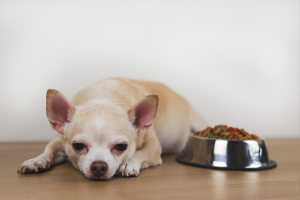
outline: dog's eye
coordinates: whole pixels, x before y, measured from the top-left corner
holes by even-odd
[[[81,143],[73,143],[73,148],[79,151],[85,148],[85,145]]]
[[[127,148],[127,144],[126,143],[122,143],[117,145],[113,148],[119,151],[125,151]]]

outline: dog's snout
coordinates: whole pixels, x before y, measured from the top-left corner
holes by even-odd
[[[100,177],[104,175],[105,175],[108,170],[108,166],[107,163],[106,163],[102,161],[94,161],[91,165],[91,171],[94,176]]]

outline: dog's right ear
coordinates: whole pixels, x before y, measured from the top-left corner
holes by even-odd
[[[75,108],[72,106],[64,95],[58,91],[54,89],[48,89],[46,97],[46,111],[48,119],[53,129],[62,134],[64,133],[64,129],[65,125],[71,121],[73,116],[75,112]]]

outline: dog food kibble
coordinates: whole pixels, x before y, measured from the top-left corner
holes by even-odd
[[[228,127],[225,125],[218,125],[213,128],[211,127],[206,128],[206,129],[196,133],[193,134],[196,136],[204,137],[208,138],[225,139],[229,140],[233,139],[238,140],[252,140],[261,139],[256,135],[247,133],[244,129],[240,129],[232,127]]]

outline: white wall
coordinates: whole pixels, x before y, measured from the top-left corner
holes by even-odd
[[[160,81],[164,83],[188,99],[198,112],[203,115],[212,126],[221,123],[242,128],[266,138],[285,137],[300,137],[299,118],[299,0],[278,1],[272,0],[238,1],[192,1],[188,0],[180,1],[66,1],[23,1],[1,0],[0,5],[0,99],[0,141],[35,141],[52,139],[56,134],[50,127],[45,114],[45,95],[48,88],[55,88],[70,98],[83,87],[105,77],[117,76]]]

